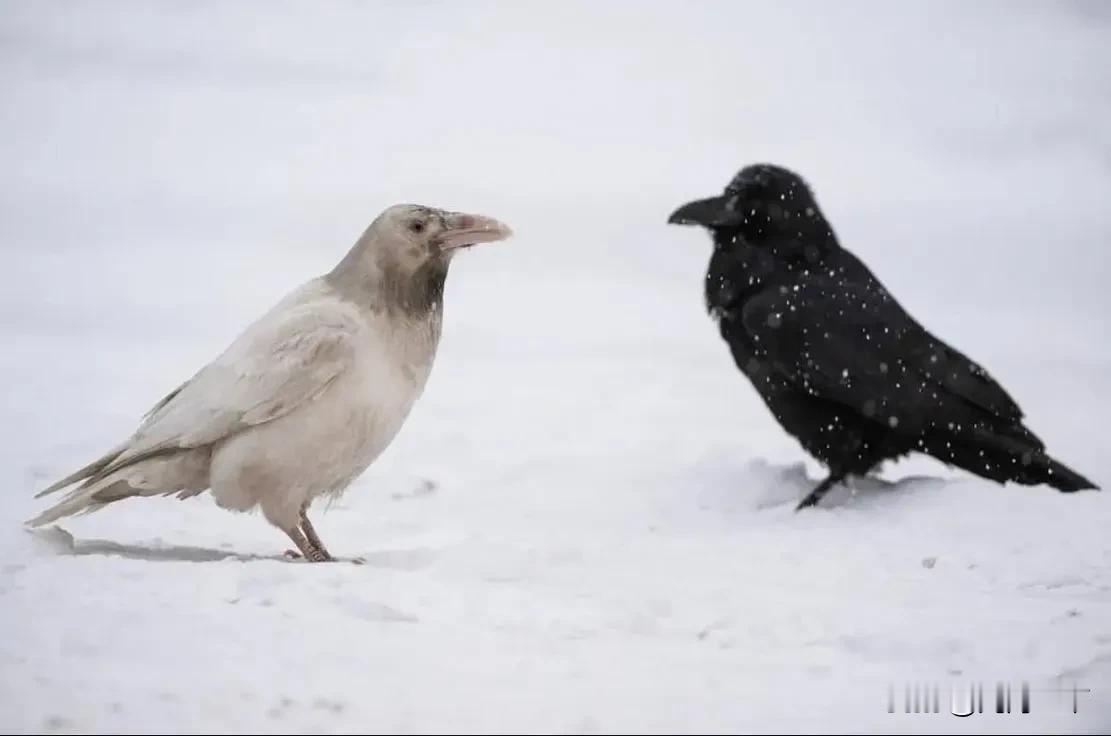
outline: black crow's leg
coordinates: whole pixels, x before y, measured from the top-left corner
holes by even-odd
[[[796,507],[796,511],[816,505],[833,486],[845,479],[847,473],[843,471],[832,471],[829,476],[825,479],[808,494]]]

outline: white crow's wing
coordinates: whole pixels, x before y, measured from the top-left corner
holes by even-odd
[[[208,445],[242,430],[288,414],[313,399],[352,366],[360,320],[355,310],[339,302],[315,302],[272,313],[244,333],[219,357],[153,407],[125,449],[101,474],[153,455]]]

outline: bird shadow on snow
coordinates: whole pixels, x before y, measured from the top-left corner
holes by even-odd
[[[809,474],[806,462],[775,464],[763,459],[751,460],[741,464],[730,458],[719,457],[707,460],[691,470],[687,484],[694,487],[700,508],[730,513],[747,513],[779,508],[793,508],[826,476]],[[870,505],[892,497],[894,492],[902,494],[915,490],[943,486],[949,479],[932,476],[908,476],[892,482],[875,476],[851,478],[831,489],[820,502],[819,509]]]
[[[60,556],[110,556],[149,561],[204,562],[215,562],[233,560],[244,562],[257,561],[271,561],[295,563],[303,563],[303,559],[294,559],[283,553],[268,555],[244,553],[195,546],[126,544],[100,539],[79,540],[61,527],[55,526],[47,529],[29,530],[41,548]],[[337,559],[342,562],[366,562],[360,558],[359,560]]]
[[[102,539],[79,540],[63,528],[56,526],[50,528],[28,530],[40,548],[57,556],[109,556],[148,561],[189,562],[219,562],[229,560],[244,562],[267,561],[300,564],[308,564],[301,558],[294,558],[283,552],[266,555],[195,546],[126,544]],[[355,565],[403,571],[416,571],[434,564],[438,556],[437,550],[431,547],[417,546],[409,548],[375,550],[354,558],[338,557],[334,561]]]

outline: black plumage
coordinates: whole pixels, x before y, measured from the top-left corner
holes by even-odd
[[[807,185],[797,174],[779,166],[758,163],[741,169],[721,195],[688,203],[672,214],[669,223],[703,225],[712,233],[714,248],[706,278],[705,299],[738,368],[747,376],[782,427],[829,470],[829,475],[797,507],[814,506],[832,486],[852,475],[865,475],[881,463],[917,451],[999,483],[1046,484],[1066,492],[1097,488],[1093,483],[1046,454],[1044,443],[1023,424],[1023,412],[1009,394],[980,365],[930,333],[911,316],[858,258],[842,247]]]

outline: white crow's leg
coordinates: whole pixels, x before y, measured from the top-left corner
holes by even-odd
[[[327,550],[320,539],[307,515],[308,502],[302,508],[300,514],[300,523],[290,531],[285,531],[298,546],[301,552],[290,550],[285,551],[286,556],[295,559],[303,557],[313,562],[330,562],[335,560]],[[361,558],[355,558],[350,561],[357,565],[365,564],[365,560]]]
[[[308,502],[302,506],[300,513],[300,528],[310,546],[314,548],[323,556],[321,560],[313,560],[316,561],[332,561],[333,559],[322,543],[307,515],[308,507]]]
[[[317,544],[312,543],[301,530],[295,526],[291,528],[283,530],[297,546],[301,554],[288,550],[285,555],[295,558],[303,556],[307,560],[313,562],[321,562],[332,561],[331,556]]]

